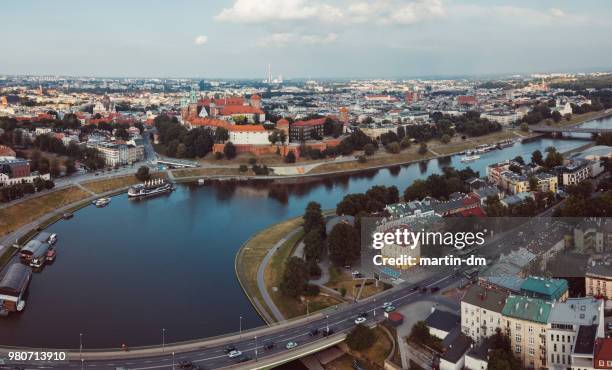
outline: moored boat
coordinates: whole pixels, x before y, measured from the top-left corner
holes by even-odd
[[[172,192],[174,189],[174,185],[170,182],[166,180],[162,179],[155,179],[143,183],[135,185],[130,187],[128,191],[128,197],[133,199],[153,197],[159,195]]]
[[[465,156],[461,157],[460,161],[463,163],[470,162],[474,161],[480,158],[480,156],[478,155],[472,155],[468,156]]]
[[[54,233],[50,235],[48,240],[48,244],[52,246],[53,245],[57,242],[58,237],[57,234]]]
[[[95,206],[100,208],[103,207],[104,207],[110,203],[111,199],[109,198],[100,198],[92,202]]]

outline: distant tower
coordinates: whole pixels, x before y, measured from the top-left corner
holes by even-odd
[[[269,84],[272,83],[272,77],[271,68],[271,64],[268,64],[268,76],[267,81]]]

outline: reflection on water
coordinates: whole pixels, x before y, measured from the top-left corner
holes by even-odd
[[[79,333],[85,333],[85,347],[118,347],[122,342],[131,346],[158,343],[162,327],[166,329],[166,342],[217,335],[238,330],[240,315],[245,329],[263,324],[243,292],[235,276],[234,267],[235,254],[242,244],[261,229],[291,217],[300,216],[309,201],[318,201],[324,209],[332,209],[346,194],[363,192],[373,185],[396,185],[401,192],[415,180],[440,172],[443,166],[467,167],[456,157],[427,161],[352,175],[342,175],[290,184],[256,181],[241,183],[230,181],[217,182],[204,186],[180,186],[171,195],[139,202],[130,202],[125,195],[116,196],[107,208],[88,207],[77,212],[72,220],[61,221],[51,226],[49,231],[59,234],[57,261],[32,279],[27,306],[23,313],[0,320],[0,343],[7,345],[24,345],[46,347],[78,347]],[[584,141],[544,139],[484,154],[468,165],[483,175],[488,164],[521,155],[528,158],[534,150],[554,146],[561,152],[583,145]]]

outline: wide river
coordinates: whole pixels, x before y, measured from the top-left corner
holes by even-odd
[[[227,183],[199,187],[182,185],[170,195],[144,201],[128,201],[126,194],[114,197],[108,207],[100,209],[90,206],[78,211],[73,219],[53,224],[48,231],[59,234],[58,259],[32,278],[25,312],[0,319],[0,344],[37,347],[78,348],[81,332],[85,348],[147,345],[160,343],[164,327],[166,343],[238,331],[241,317],[243,329],[264,325],[245,296],[235,276],[234,259],[237,251],[248,238],[263,228],[288,218],[300,215],[309,201],[317,201],[326,209],[333,208],[347,193],[362,192],[375,184],[394,185],[402,191],[415,180],[439,172],[443,166],[467,167],[456,156],[445,160],[436,160],[349,176],[339,176],[321,181],[291,185],[271,185],[265,182],[234,185]],[[585,140],[563,140],[543,139],[488,153],[468,165],[483,175],[488,164],[522,155],[528,160],[534,150],[553,146],[562,152],[585,144]],[[612,119],[598,124],[612,124]]]

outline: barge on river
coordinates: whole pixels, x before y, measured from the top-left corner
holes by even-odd
[[[29,285],[31,277],[31,268],[19,263],[15,263],[9,266],[5,274],[0,281],[0,315],[5,316],[12,312],[17,312],[22,311],[25,307],[24,295]]]
[[[135,185],[130,187],[128,191],[128,197],[132,199],[148,198],[172,192],[174,189],[173,183],[163,179],[155,179],[143,183]]]

